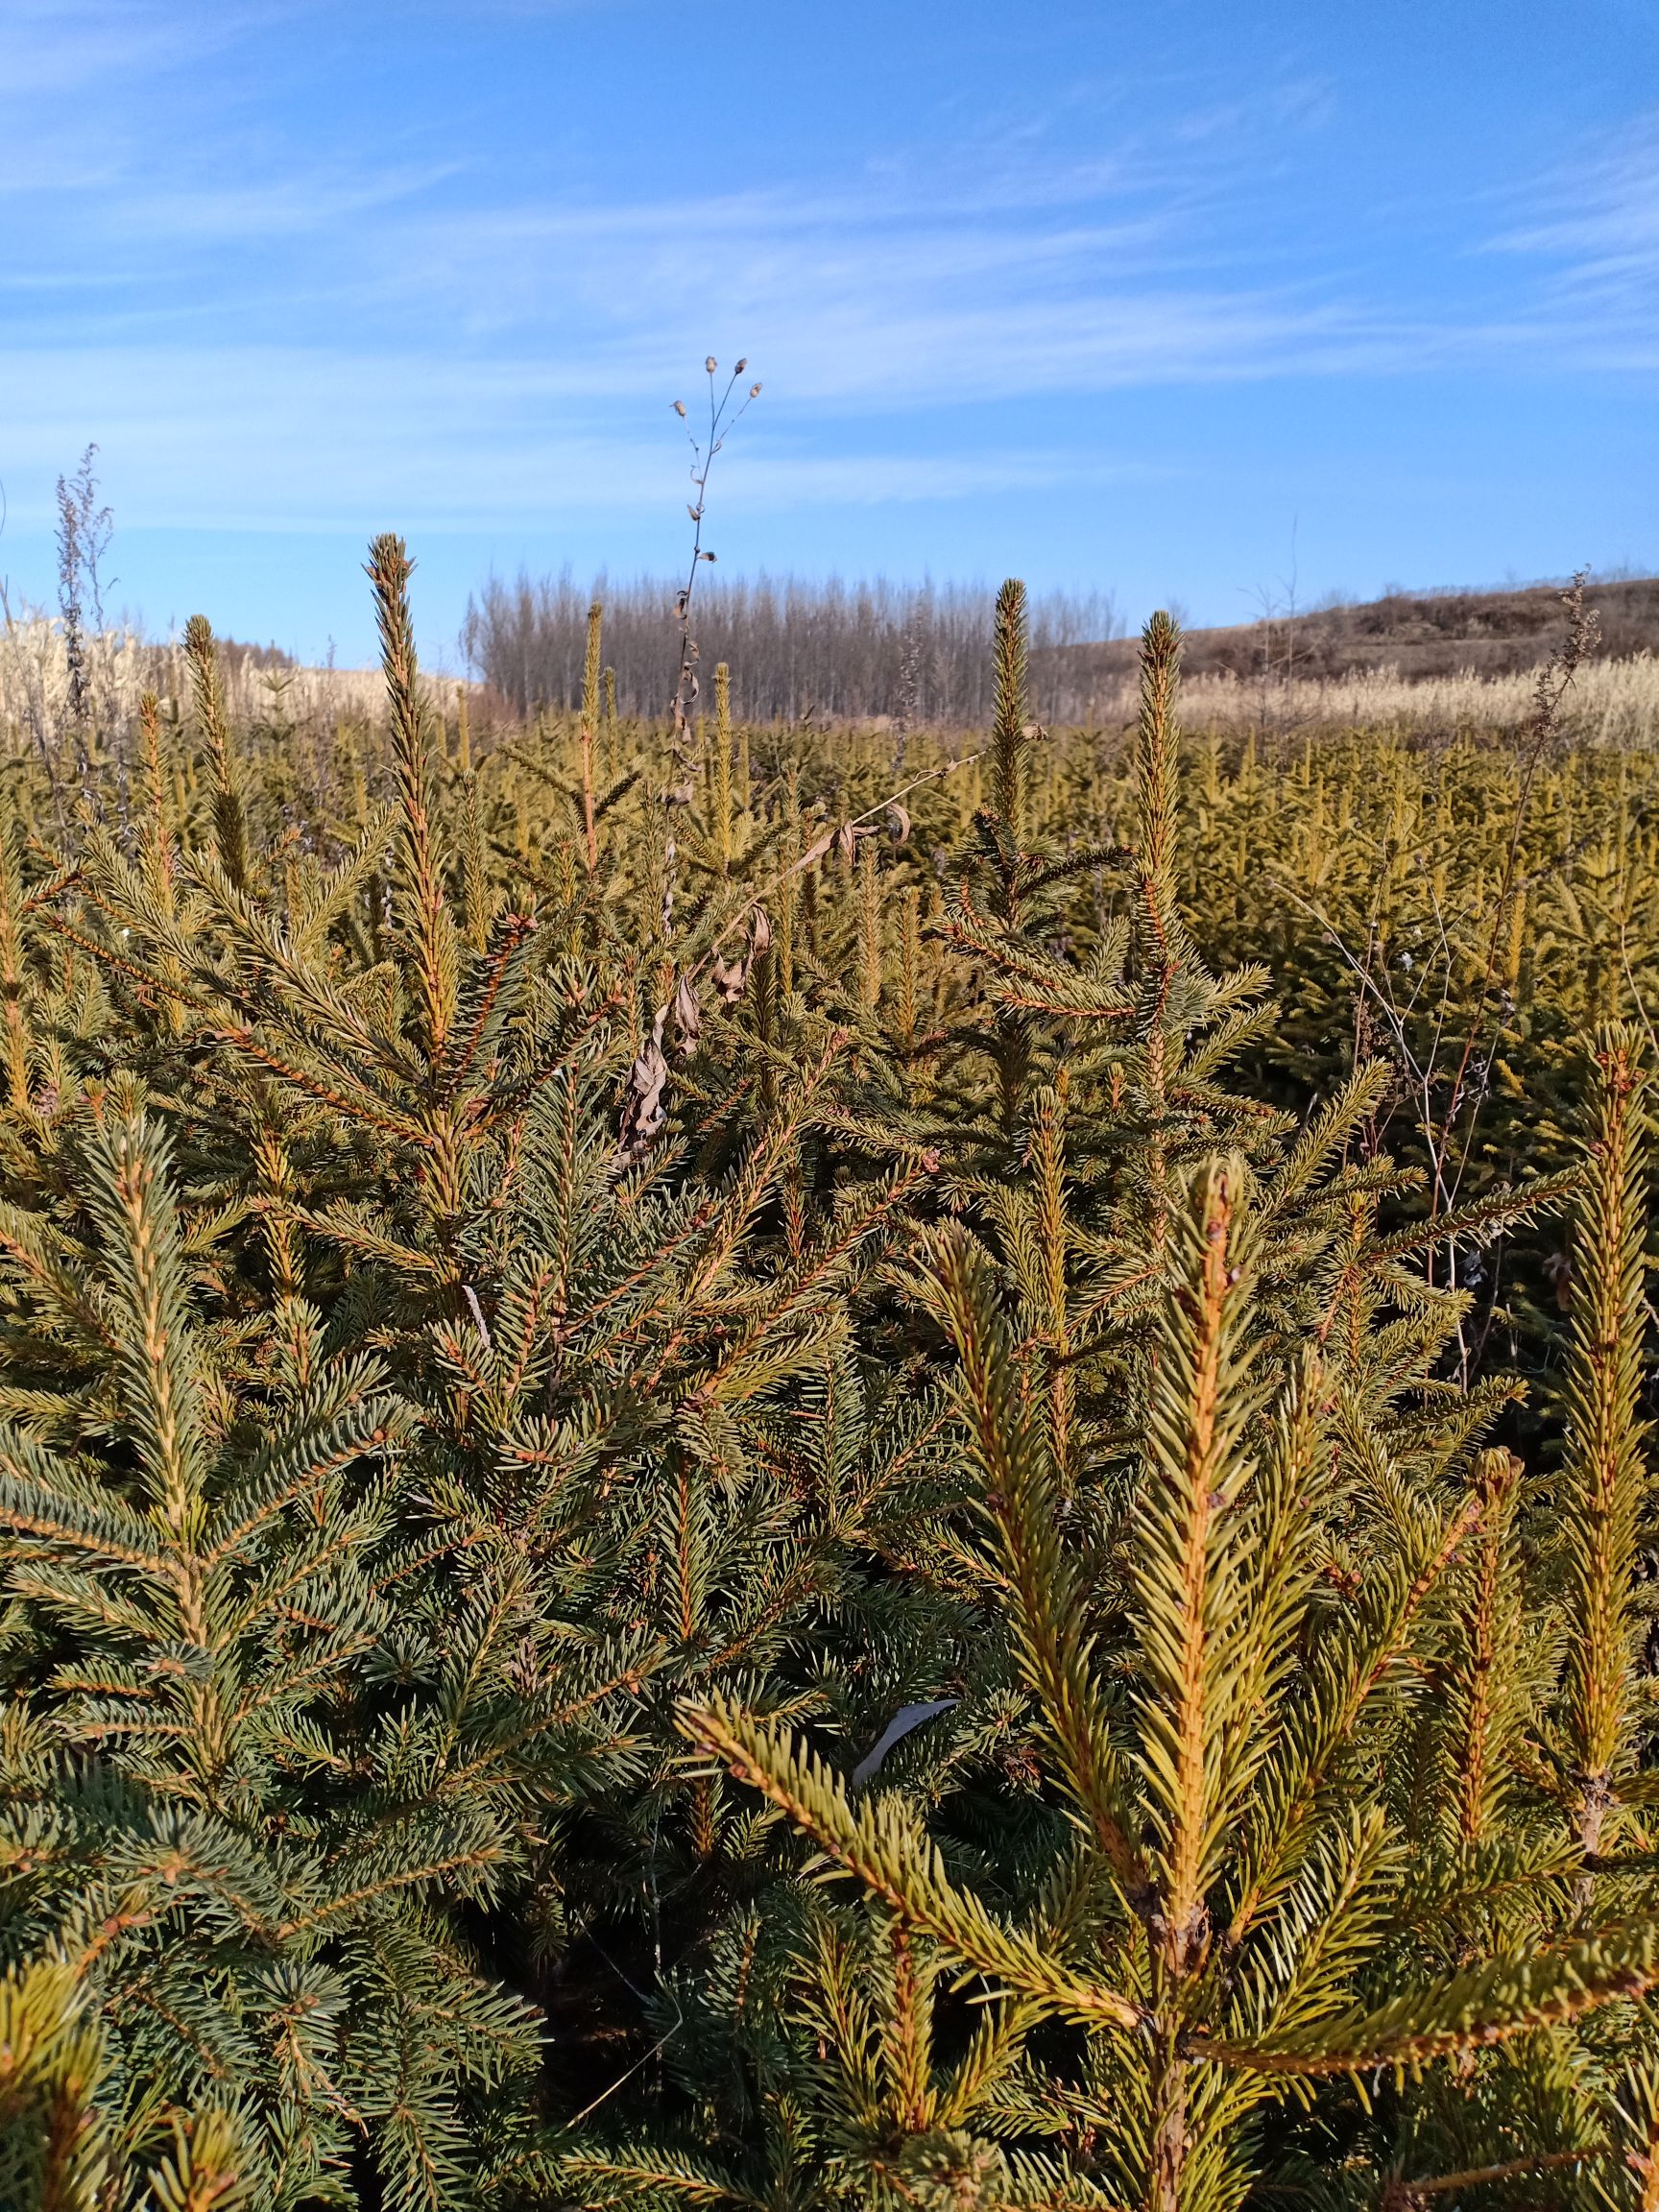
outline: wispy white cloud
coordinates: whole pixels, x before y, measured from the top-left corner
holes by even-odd
[[[1527,196],[1534,202],[1532,217],[1499,234],[1493,243],[1500,250],[1567,257],[1591,270],[1659,262],[1659,111],[1624,130],[1610,148],[1603,144],[1599,155],[1551,172]]]
[[[744,192],[659,197],[519,181],[478,146],[460,160],[393,123],[358,152],[349,135],[303,147],[261,127],[258,103],[244,87],[228,119],[193,101],[157,160],[152,102],[130,96],[146,81],[171,80],[204,30],[223,53],[273,27],[321,19],[315,0],[229,0],[218,13],[149,0],[67,0],[76,36],[65,37],[58,0],[19,0],[25,79],[81,67],[121,81],[123,96],[49,134],[34,120],[0,156],[0,190],[39,200],[44,155],[57,214],[13,227],[20,243],[0,286],[13,312],[13,343],[39,349],[96,348],[108,383],[131,392],[145,349],[158,360],[235,331],[262,331],[273,348],[383,360],[380,384],[418,390],[415,361],[451,360],[478,395],[492,389],[486,363],[523,363],[519,384],[593,401],[660,395],[716,332],[748,347],[799,404],[859,413],[1061,393],[1104,394],[1128,384],[1338,372],[1407,360],[1439,342],[1423,318],[1347,296],[1339,272],[1305,272],[1296,286],[1263,285],[1223,220],[1288,144],[1329,123],[1330,87],[1296,76],[1253,100],[1197,100],[1153,128],[1120,112],[1057,151],[1051,111],[982,109],[959,146],[894,147],[850,161],[831,190],[781,177]],[[27,105],[0,86],[0,126]],[[1077,84],[1053,105],[1076,110],[1092,94]]]
[[[1527,190],[1518,219],[1490,239],[1491,252],[1533,260],[1543,271],[1539,317],[1559,355],[1585,364],[1619,369],[1659,368],[1659,110],[1653,110],[1567,164],[1553,168]]]
[[[1178,204],[1127,183],[1134,160],[1004,165],[997,176],[853,178],[829,193],[762,189],[665,202],[513,199],[457,204],[456,182],[478,182],[449,162],[353,162],[336,153],[290,171],[180,184],[143,170],[80,243],[99,280],[38,264],[0,279],[12,312],[7,469],[39,486],[95,428],[125,511],[171,526],[330,527],[394,512],[414,526],[477,528],[587,507],[659,508],[680,486],[666,406],[708,344],[743,346],[786,410],[775,440],[763,408],[730,496],[761,505],[956,499],[1122,477],[1098,447],[1055,451],[1026,421],[1026,402],[1163,385],[1399,373],[1515,345],[1516,325],[1468,317],[1460,324],[1345,293],[1340,276],[1253,285]],[[1244,157],[1218,129],[1186,178],[1190,196]],[[988,452],[982,424],[952,450],[951,411],[989,403],[1004,413]],[[892,423],[926,420],[925,451],[893,449]]]
[[[336,166],[226,188],[123,193],[90,257],[108,268],[89,312],[86,289],[64,293],[48,268],[14,268],[11,282],[33,293],[36,343],[178,347],[192,333],[243,324],[290,348],[311,329],[325,352],[380,348],[403,377],[408,340],[421,358],[449,355],[487,390],[490,363],[523,361],[558,392],[596,398],[666,393],[715,332],[741,342],[803,404],[884,411],[1049,392],[1103,393],[1136,381],[1211,379],[1399,365],[1449,342],[1427,319],[1342,299],[1332,284],[1255,285],[1184,230],[1180,213],[1142,193],[1102,196],[1097,172],[1045,176],[1040,194],[1015,170],[999,187],[979,177],[956,199],[935,180],[906,191],[893,179],[806,197],[782,190],[599,205],[532,200],[448,206],[449,164],[353,171]],[[166,282],[170,261],[256,243],[287,243],[296,257],[225,267],[220,287]]]
[[[181,8],[165,0],[7,0],[3,88],[8,101],[36,102],[49,98],[70,99],[106,84],[134,91],[145,81],[178,71],[199,70],[209,58],[239,43],[254,31],[294,16],[303,0],[221,0],[212,9]],[[74,116],[60,109],[57,119],[60,127]]]
[[[228,186],[216,183],[196,190],[167,189],[134,200],[124,197],[109,209],[108,220],[111,236],[129,246],[163,241],[174,251],[219,244],[236,245],[283,238],[308,241],[330,235],[423,196],[460,173],[460,163],[447,161],[389,164],[369,171],[325,165]]]
[[[411,364],[393,381],[378,357],[322,358],[313,350],[268,348],[125,352],[96,365],[79,350],[35,357],[28,386],[38,397],[10,422],[9,460],[23,479],[46,484],[96,409],[111,491],[121,510],[160,528],[350,529],[391,514],[410,527],[469,529],[547,516],[550,498],[561,510],[672,511],[685,465],[668,419],[654,436],[642,408],[603,411],[556,366],[429,360]],[[1089,451],[1009,440],[929,453],[880,450],[854,435],[828,454],[757,416],[744,428],[742,467],[722,484],[722,509],[950,500],[1066,485],[1118,483],[1157,471]],[[41,499],[15,504],[18,524],[44,524],[49,512]]]
[[[272,346],[361,357],[378,350],[393,382],[410,381],[413,356],[453,360],[481,394],[491,362],[525,363],[530,385],[593,400],[661,395],[715,333],[747,346],[800,404],[861,413],[1052,394],[1101,395],[1134,384],[1400,372],[1553,340],[1548,315],[1471,301],[1457,313],[1369,283],[1329,257],[1297,267],[1294,281],[1266,282],[1259,244],[1235,234],[1227,215],[1284,140],[1329,122],[1329,88],[1298,81],[1276,102],[1198,105],[1177,129],[1120,129],[1118,143],[1066,158],[1020,134],[927,164],[902,152],[854,165],[832,190],[783,183],[669,200],[514,186],[477,152],[460,158],[379,143],[370,155],[335,143],[320,156],[198,131],[162,165],[143,141],[102,145],[70,235],[20,246],[0,284],[22,319],[17,338],[39,348],[95,345],[104,356],[222,339],[227,329],[265,330]],[[1639,195],[1641,172],[1608,178],[1604,206],[1571,217],[1587,247],[1594,220],[1610,234]],[[1511,242],[1565,249],[1569,217]]]

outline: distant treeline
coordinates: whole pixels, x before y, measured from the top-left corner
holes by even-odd
[[[974,587],[761,577],[750,581],[699,580],[691,619],[706,685],[718,661],[731,664],[738,711],[753,720],[890,719],[903,726],[974,724],[991,716],[991,668],[984,647],[993,594]],[[567,570],[556,578],[492,580],[469,605],[462,642],[475,673],[524,712],[575,706],[581,697],[588,611],[594,598],[604,605],[604,661],[614,670],[618,711],[648,716],[667,708],[678,661],[674,585],[644,579],[581,588]],[[1032,709],[1045,720],[1089,722],[1097,702],[1117,695],[1117,683],[1089,647],[1122,634],[1111,594],[1053,592],[1032,600],[1030,673]]]
[[[990,594],[973,587],[761,577],[754,581],[699,580],[693,625],[706,676],[722,658],[732,665],[740,712],[756,720],[891,720],[902,725],[974,726],[991,717],[990,676],[980,642],[990,616]],[[1334,599],[1309,611],[1279,609],[1251,623],[1190,632],[1185,656],[1190,678],[1234,678],[1242,687],[1295,682],[1326,685],[1390,670],[1409,684],[1448,679],[1463,671],[1492,680],[1535,668],[1560,641],[1564,620],[1559,585],[1485,590],[1390,591],[1369,603]],[[463,643],[475,671],[523,713],[574,705],[580,697],[588,607],[596,595],[605,605],[605,661],[614,669],[619,711],[649,716],[666,709],[677,663],[673,585],[643,580],[580,589],[568,571],[555,579],[493,580],[469,608]],[[1052,594],[1032,600],[1030,698],[1044,721],[1076,727],[1119,714],[1136,652],[1110,593]],[[1659,578],[1599,577],[1590,586],[1606,661],[1628,660],[1659,649]]]

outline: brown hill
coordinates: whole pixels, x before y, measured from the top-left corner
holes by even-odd
[[[1189,631],[1184,662],[1186,673],[1332,679],[1390,665],[1407,680],[1449,676],[1465,670],[1490,677],[1530,669],[1544,661],[1566,634],[1560,585],[1542,585],[1495,590],[1434,589],[1416,592],[1394,591],[1371,602],[1328,605],[1300,614],[1279,614],[1241,625]],[[1638,578],[1594,584],[1586,596],[1599,615],[1602,658],[1620,659],[1659,648],[1659,578]],[[1133,638],[1058,648],[1055,657],[1077,661],[1070,676],[1127,674],[1136,650]]]

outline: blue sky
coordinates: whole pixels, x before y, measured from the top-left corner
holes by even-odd
[[[1298,595],[1659,563],[1659,12],[1650,0],[782,0],[701,9],[651,0],[4,0],[0,18],[0,574],[36,598],[50,592],[52,485],[91,438],[116,516],[115,595],[159,633],[200,608],[224,631],[364,660],[372,635],[357,562],[372,530],[397,526],[411,539],[425,649],[449,659],[469,589],[493,567],[668,572],[683,557],[686,454],[672,399],[693,399],[704,354],[745,355],[765,386],[711,485],[709,539],[727,568],[990,579],[1111,589],[1129,620],[1172,598],[1196,621],[1240,619],[1293,580]]]

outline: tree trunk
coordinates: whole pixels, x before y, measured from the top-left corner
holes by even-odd
[[[1152,2129],[1146,2204],[1146,2212],[1182,2212],[1184,2169],[1188,2145],[1186,2062],[1166,2046],[1161,2054],[1152,2087]]]

